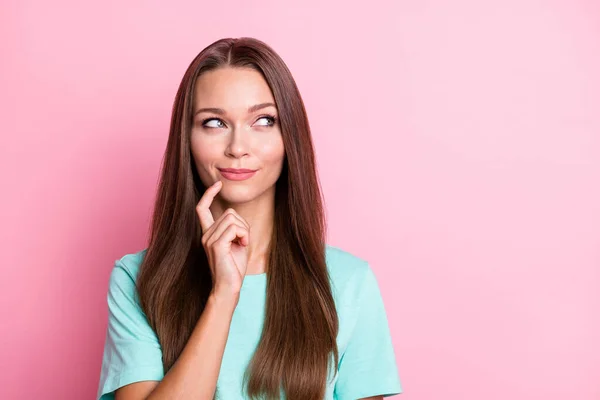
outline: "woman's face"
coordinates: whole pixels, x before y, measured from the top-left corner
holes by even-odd
[[[284,150],[277,110],[270,88],[260,73],[254,69],[226,67],[204,73],[198,77],[194,90],[194,103],[191,138],[191,149],[200,179],[207,188],[220,179],[224,184],[219,193],[219,197],[231,204],[249,202],[270,191],[274,191],[276,182],[280,175],[284,160]],[[229,174],[221,169],[249,169],[255,172],[248,177],[241,174]]]

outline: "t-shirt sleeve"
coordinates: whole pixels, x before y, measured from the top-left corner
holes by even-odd
[[[161,381],[164,376],[162,361],[162,352],[157,336],[150,326],[137,300],[135,284],[135,277],[121,260],[116,261],[110,276],[107,298],[108,308],[108,325],[106,333],[97,399],[106,400],[114,399],[114,391],[121,387],[135,382],[149,380]]]
[[[370,267],[367,263],[357,296],[356,323],[349,340],[347,347],[341,356],[338,371],[338,377],[334,390],[338,400],[354,400],[366,397],[381,395],[388,397],[402,392],[398,371],[384,304],[376,278]]]

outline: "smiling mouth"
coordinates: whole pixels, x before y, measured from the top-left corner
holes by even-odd
[[[242,181],[251,178],[255,174],[257,170],[241,169],[231,169],[227,168],[223,169],[219,168],[218,169],[221,175],[228,180],[233,181]]]
[[[231,168],[217,168],[218,170],[222,172],[235,173],[251,173],[257,171],[255,170],[250,169],[246,169],[240,168],[241,169]]]

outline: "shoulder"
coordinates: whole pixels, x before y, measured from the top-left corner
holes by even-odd
[[[369,266],[366,260],[336,246],[326,244],[326,260],[329,271],[334,275],[342,277],[350,275],[364,273]]]
[[[148,323],[146,316],[141,307],[137,289],[137,279],[140,267],[147,250],[142,250],[137,252],[125,255],[116,261],[111,273],[108,287],[107,300],[109,312],[109,322],[113,327],[112,329],[120,335],[125,335],[121,329],[127,329],[127,335],[132,335],[138,338],[149,338],[154,342],[155,336]]]
[[[335,246],[326,245],[326,261],[331,283],[334,290],[334,294],[340,302],[347,303],[355,299],[363,287],[365,282],[375,278],[372,270],[368,261],[350,252]]]
[[[111,275],[111,283],[116,280],[130,280],[135,282],[137,278],[141,264],[148,249],[144,249],[139,251],[123,255],[120,259],[115,260]]]
[[[326,244],[326,262],[331,282],[339,295],[343,293],[349,296],[356,293],[366,278],[370,278],[373,274],[368,261],[336,246]],[[116,260],[110,278],[110,286],[129,287],[135,286],[140,267],[148,249],[143,249],[136,252],[129,253]]]
[[[136,295],[137,293],[136,284],[141,264],[146,253],[146,249],[127,254],[116,260],[110,274],[108,289],[108,301],[110,306],[120,306],[124,304],[136,305]]]

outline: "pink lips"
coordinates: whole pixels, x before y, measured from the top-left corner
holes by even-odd
[[[218,168],[222,176],[229,180],[238,181],[246,180],[253,176],[256,172],[256,170],[246,169],[222,168]]]

